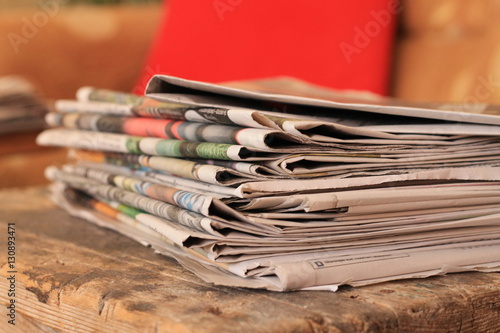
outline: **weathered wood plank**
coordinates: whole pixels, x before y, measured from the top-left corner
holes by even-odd
[[[169,258],[154,254],[152,250],[109,230],[102,229],[84,221],[70,217],[47,199],[44,188],[0,191],[0,242],[5,243],[8,221],[16,223],[17,257],[16,294],[19,332],[32,332],[34,327],[43,332],[101,332],[303,332],[500,332],[500,274],[464,273],[420,280],[412,280],[382,284],[360,288],[342,288],[338,293],[322,292],[298,292],[280,293],[214,286],[203,282]],[[0,251],[0,297],[2,304],[6,304],[8,287],[5,246]],[[0,332],[12,332],[3,314]]]

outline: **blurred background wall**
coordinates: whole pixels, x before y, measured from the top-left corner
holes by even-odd
[[[42,101],[50,108],[55,99],[63,98],[70,99],[74,98],[76,90],[83,85],[88,85],[124,91],[132,91],[137,78],[143,67],[163,9],[159,1],[133,0],[91,0],[87,1],[71,0],[0,0],[0,76],[17,75],[24,77],[34,85]],[[50,147],[38,147],[34,142],[39,130],[31,130],[15,133],[0,133],[0,187],[14,187],[45,184],[44,169],[47,165],[63,163],[66,159],[66,150]]]
[[[126,91],[131,91],[143,66],[163,9],[158,1],[132,0],[20,0],[13,1],[0,0],[0,72],[0,76],[12,74],[22,75],[34,83],[45,96],[52,99],[59,98],[73,98],[77,88],[83,85],[89,85]]]
[[[168,20],[168,1],[145,0],[0,0],[0,76],[19,73],[34,82],[48,98],[71,98],[77,88],[84,84],[133,92],[139,76],[146,66],[146,58],[162,17]],[[439,0],[402,0],[398,19],[399,31],[394,40],[394,56],[391,60],[391,94],[402,99],[449,102],[474,101],[500,103],[500,27],[497,23],[500,19],[500,0]],[[213,0],[210,5],[222,4],[228,5],[237,3],[243,7],[245,0]],[[154,73],[155,68],[149,68],[149,72]]]
[[[57,98],[74,98],[75,90],[84,85],[139,93],[145,89],[145,76],[154,74],[165,59],[160,53],[156,58],[147,55],[152,47],[161,42],[161,29],[172,26],[169,20],[169,2],[183,3],[179,0],[0,0],[0,76],[20,75],[32,82],[48,105]],[[478,110],[467,106],[484,103],[500,103],[500,0],[402,0],[397,6],[398,33],[390,35],[391,44],[383,46],[391,49],[387,60],[391,79],[387,91],[393,96],[407,100],[463,103],[465,112]],[[61,150],[37,147],[34,142],[35,132],[0,137],[0,187],[29,185],[46,183],[43,177],[43,166],[65,159],[65,152]],[[346,35],[339,38],[348,44],[327,45],[330,50],[347,50],[349,57],[370,57],[371,47],[364,47],[360,32],[367,34],[370,23],[373,29],[378,22],[380,33],[385,33],[383,19],[368,8],[361,8],[359,4],[366,5],[367,1],[345,1],[368,19],[367,23],[343,30]],[[217,17],[226,24],[236,21],[250,3],[244,0],[209,0],[210,14]],[[205,26],[200,26],[190,15],[190,7],[185,6],[185,16],[180,19],[176,16],[177,22],[184,22],[183,29],[195,28],[202,32]],[[369,67],[356,74],[360,77],[380,72],[380,68]],[[379,36],[375,33],[363,42],[374,44]],[[380,0],[385,8],[394,5],[394,0]],[[346,66],[345,60],[332,62],[332,66]],[[176,26],[173,31],[181,36],[186,32]],[[331,29],[333,34],[340,31],[333,25],[324,29]],[[279,23],[280,15],[276,14],[274,19]],[[184,49],[173,49],[181,55]],[[261,6],[265,11],[271,3]],[[203,11],[198,11],[196,15],[203,15]],[[214,41],[221,36],[213,35]]]
[[[404,0],[400,20],[400,33],[396,41],[396,51],[393,72],[393,93],[396,97],[411,100],[416,100],[465,103],[500,103],[500,0],[476,0],[472,1],[460,0]]]

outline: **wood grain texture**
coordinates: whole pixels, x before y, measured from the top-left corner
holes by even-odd
[[[14,331],[2,313],[0,325],[1,332],[264,332],[500,332],[500,273],[465,273],[425,279],[387,283],[359,288],[342,287],[339,292],[293,292],[281,293],[215,286],[205,283],[170,259],[156,254],[152,250],[116,233],[69,216],[49,201],[44,188],[0,191],[0,241],[5,244],[8,222],[15,222],[17,242],[17,324]],[[6,252],[3,245],[0,254],[0,297],[2,305],[7,303]]]

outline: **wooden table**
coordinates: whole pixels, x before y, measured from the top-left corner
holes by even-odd
[[[337,292],[294,292],[282,293],[215,286],[205,283],[170,259],[156,254],[151,250],[112,231],[99,228],[87,222],[71,217],[48,201],[44,187],[0,191],[0,261],[1,265],[0,296],[2,305],[0,327],[1,332],[186,332],[490,332],[500,332],[500,273],[465,273],[425,279],[387,283],[359,288],[344,287]],[[16,324],[15,329],[7,321],[9,279],[6,243],[8,235],[7,223],[14,223],[16,240],[15,285]]]

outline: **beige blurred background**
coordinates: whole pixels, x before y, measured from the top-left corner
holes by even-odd
[[[405,0],[402,14],[400,18],[401,32],[396,42],[396,51],[393,72],[393,94],[397,97],[410,100],[468,103],[491,103],[500,104],[500,0]]]
[[[124,91],[131,91],[144,65],[149,48],[154,36],[162,11],[159,1],[133,0],[101,0],[83,1],[61,0],[0,0],[0,72],[0,76],[21,75],[35,85],[43,100],[50,105],[55,99],[66,98],[74,98],[75,92],[81,86],[88,85]],[[66,159],[65,149],[38,147],[35,143],[37,131],[0,135],[0,188],[47,184],[43,171],[45,167],[52,164],[62,164]]]
[[[33,83],[47,101],[62,98],[73,98],[77,87],[88,85],[125,91],[132,91],[145,62],[148,51],[161,18],[163,9],[160,1],[134,0],[35,0],[0,0],[0,76],[12,74],[22,75]],[[500,103],[500,0],[402,0],[403,10],[399,19],[400,28],[395,43],[391,91],[393,96],[407,100],[470,103]],[[54,162],[60,163],[65,159],[63,150],[36,147],[33,140],[37,133],[28,133],[19,135],[0,138],[0,187],[20,186],[45,183],[42,172],[44,166]]]
[[[115,3],[119,1],[22,0],[10,1],[0,0],[0,76],[11,74],[22,75],[34,83],[47,98],[72,98],[77,88],[83,85],[90,85],[127,91],[131,90],[142,68],[161,15],[161,7],[157,1],[123,1],[118,5],[104,5],[100,3]]]

